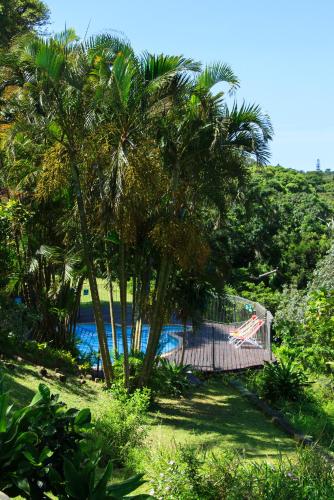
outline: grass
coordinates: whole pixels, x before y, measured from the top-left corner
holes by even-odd
[[[109,294],[106,280],[101,278],[97,278],[97,282],[99,293],[100,299],[102,303],[109,303]],[[82,289],[80,302],[82,307],[86,307],[91,305],[91,297],[89,284],[87,279],[86,281],[85,279]],[[120,295],[119,286],[118,282],[113,282],[113,297],[115,302],[120,302]],[[127,284],[127,302],[132,304],[132,281],[130,280]]]
[[[93,415],[98,416],[100,405],[107,400],[106,394],[102,389],[102,385],[88,380],[82,385],[77,377],[69,376],[66,383],[59,382],[54,371],[48,369],[48,377],[41,377],[38,372],[38,367],[25,363],[17,363],[14,371],[4,370],[7,376],[5,383],[6,387],[10,392],[10,398],[16,407],[20,407],[29,403],[37,390],[40,383],[43,383],[49,386],[52,393],[61,395],[61,401],[65,402],[69,407],[75,407],[80,409],[84,407],[89,407]]]
[[[230,448],[238,451],[247,457],[253,459],[272,459],[281,454],[293,454],[296,447],[295,443],[280,430],[273,425],[263,414],[249,404],[240,394],[220,380],[212,380],[205,383],[194,391],[189,399],[178,400],[160,399],[155,409],[151,414],[155,421],[151,428],[148,438],[149,446],[169,446],[175,443],[192,444],[210,451]]]
[[[180,400],[174,400],[165,398],[159,399],[150,413],[151,419],[147,440],[148,447],[168,446],[178,443],[187,443],[212,451],[229,448],[239,451],[247,457],[253,459],[273,459],[280,454],[292,454],[295,449],[295,443],[269,421],[264,415],[254,408],[232,388],[219,380],[212,380],[193,390],[191,397]],[[108,396],[101,384],[87,380],[83,386],[77,377],[69,376],[66,383],[61,383],[57,379],[54,371],[48,370],[48,378],[41,377],[36,366],[25,363],[18,363],[14,371],[7,371],[7,386],[10,391],[12,401],[17,407],[29,403],[41,382],[46,383],[53,393],[60,393],[61,399],[70,407],[82,408],[87,406],[91,409],[93,417],[98,415],[102,406],[108,404]]]
[[[310,437],[321,445],[325,447],[332,453],[334,452],[334,405],[333,378],[329,376],[320,375],[315,379],[314,377],[310,386],[306,390],[307,397],[303,400],[296,402],[292,402],[282,401],[278,402],[278,406],[290,421],[292,425],[306,435]]]

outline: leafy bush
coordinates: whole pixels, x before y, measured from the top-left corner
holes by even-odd
[[[97,419],[93,433],[94,440],[100,443],[105,456],[112,459],[117,465],[124,465],[130,463],[132,451],[137,447],[140,447],[143,443],[146,433],[147,413],[151,400],[151,392],[147,388],[135,390],[131,395],[122,386],[114,386],[111,392],[110,400],[106,406],[101,408],[101,412],[99,418]]]
[[[238,291],[239,295],[245,298],[259,303],[266,307],[274,315],[280,303],[281,296],[280,292],[271,288],[267,286],[262,282],[256,284],[251,282],[247,282],[242,284],[243,287],[242,290]]]
[[[319,373],[324,373],[331,370],[331,362],[334,356],[334,338],[333,334],[334,322],[334,290],[321,289],[312,292],[303,298],[300,292],[296,291],[292,293],[282,295],[282,302],[277,312],[275,320],[275,327],[282,342],[283,354],[297,361],[307,370]],[[300,302],[297,301],[299,296]]]
[[[321,289],[311,293],[305,315],[305,342],[307,346],[307,339],[314,346],[318,347],[320,356],[319,357],[319,362],[325,363],[332,361],[334,356],[334,338],[333,334],[334,326],[334,290]],[[321,367],[324,371],[324,366]]]
[[[17,304],[7,297],[0,296],[0,313],[2,319],[0,325],[0,347],[7,347],[4,345],[6,337],[9,335],[9,339],[14,336],[22,340],[27,337],[29,333],[33,328],[38,318],[34,313],[29,310],[25,304]]]
[[[58,401],[58,396],[51,395],[49,390],[44,384],[40,384],[39,389],[29,406],[14,411],[9,402],[9,394],[4,391],[2,379],[0,390],[0,489],[12,497],[19,495],[24,498],[39,499],[46,498],[51,493],[61,499],[94,499],[119,498],[137,488],[141,482],[139,475],[126,483],[108,486],[111,474],[111,467],[109,463],[104,471],[99,466],[101,455],[87,438],[85,431],[90,427],[91,415],[89,409],[67,409],[65,405]]]
[[[39,343],[35,341],[27,341],[22,345],[22,349],[18,353],[28,360],[51,369],[58,368],[62,369],[68,372],[75,372],[78,368],[76,359],[71,352],[61,349],[57,349],[46,343]]]
[[[77,360],[75,355],[67,350],[55,348],[49,343],[44,342],[42,343],[32,340],[27,340],[24,335],[22,336],[12,331],[2,331],[0,326],[0,353],[4,354],[8,356],[18,355],[34,363],[39,364],[51,369],[57,367],[69,372],[73,372],[77,370]]]
[[[145,354],[138,351],[134,352],[132,351],[129,356],[128,360],[129,364],[129,380],[130,388],[133,389],[137,386],[138,379],[141,373]],[[124,361],[124,356],[122,354],[117,356],[114,362],[113,367],[113,372],[116,382],[123,382],[124,376],[124,369],[123,365]]]
[[[175,397],[179,397],[185,394],[190,389],[190,385],[187,373],[190,369],[190,365],[182,365],[170,362],[164,358],[160,358],[154,376],[153,386],[157,393],[161,395]]]
[[[218,499],[239,500],[256,500],[260,498],[266,500],[307,500],[311,499],[324,500],[334,497],[334,474],[332,465],[311,449],[305,450],[300,449],[294,462],[281,458],[274,466],[267,463],[250,463],[238,455],[231,452],[205,455],[189,447],[177,447],[169,450],[159,450],[151,459],[149,470],[151,489],[150,493],[163,500],[214,500]]]
[[[201,468],[203,464],[203,458],[200,454],[196,452],[195,448],[180,445],[169,449],[158,449],[151,459],[153,459],[149,466],[148,474],[151,479],[150,482],[152,486],[150,493],[157,498],[170,499],[194,500],[207,497],[200,495],[203,494],[201,480]]]
[[[282,361],[275,364],[267,363],[262,371],[258,372],[254,380],[257,391],[261,396],[269,401],[274,402],[281,400],[296,401],[302,399],[305,395],[304,389],[307,384],[306,378],[304,373],[294,365],[292,361]]]
[[[149,385],[152,402],[156,395],[174,397],[179,397],[187,393],[190,386],[187,373],[190,369],[190,365],[181,365],[169,362],[166,358],[161,357],[157,357],[155,363],[152,376]],[[130,382],[130,391],[132,391],[138,386],[138,380],[141,374],[144,360],[144,353],[140,352],[132,352],[129,358]],[[124,374],[123,365],[123,355],[118,356],[113,365],[115,381],[113,392],[120,390],[122,392]]]

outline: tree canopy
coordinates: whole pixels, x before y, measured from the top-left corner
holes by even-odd
[[[30,32],[34,30],[37,31],[47,24],[49,16],[49,11],[45,3],[39,0],[0,0],[0,48],[4,47],[8,47],[13,38]]]

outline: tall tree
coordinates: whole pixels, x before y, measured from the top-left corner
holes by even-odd
[[[20,59],[25,71],[27,83],[20,93],[20,102],[16,101],[16,123],[12,135],[21,128],[28,137],[37,130],[46,143],[50,145],[50,152],[56,150],[61,158],[68,176],[70,185],[74,192],[78,214],[82,248],[90,286],[93,306],[106,382],[110,386],[111,376],[111,363],[98,290],[94,263],[91,248],[92,243],[88,225],[83,186],[83,176],[93,166],[86,162],[86,151],[87,143],[83,140],[95,124],[94,90],[90,84],[90,77],[93,67],[88,52],[85,47],[78,43],[74,31],[70,30],[48,40],[36,38],[24,44]]]
[[[176,96],[174,104],[162,118],[158,117],[156,125],[163,159],[164,168],[170,179],[169,188],[166,194],[168,201],[164,216],[156,229],[155,242],[161,255],[156,292],[156,299],[152,314],[150,335],[143,368],[142,383],[145,384],[151,373],[165,315],[165,300],[173,269],[176,265],[184,269],[201,264],[209,251],[203,231],[201,212],[204,206],[217,206],[223,217],[227,200],[232,187],[244,176],[246,159],[253,154],[260,163],[268,159],[268,142],[271,138],[272,130],[269,118],[261,113],[260,107],[253,105],[242,105],[239,109],[235,104],[230,111],[225,103],[223,91],[216,94],[212,93],[212,88],[218,83],[226,83],[232,92],[238,85],[238,81],[231,69],[225,64],[219,63],[206,68],[189,83],[188,87]]]
[[[45,3],[39,0],[0,0],[0,47],[4,48],[8,47],[13,38],[27,33],[33,31],[38,31],[47,23],[49,16],[49,11]]]

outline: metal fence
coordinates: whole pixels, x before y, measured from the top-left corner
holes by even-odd
[[[263,366],[264,363],[273,361],[271,346],[271,325],[273,318],[272,314],[261,304],[236,296],[228,296],[223,299],[219,298],[210,300],[201,325],[187,330],[186,334],[176,333],[179,342],[177,347],[166,352],[164,356],[173,362],[187,364],[198,370],[207,371],[231,371]],[[247,331],[251,334],[242,334],[247,329],[246,322],[253,317],[255,322],[262,326]]]
[[[213,299],[209,304],[205,316],[206,321],[223,325],[226,327],[227,333],[236,328],[249,319],[252,315],[256,315],[261,320],[263,320],[263,324],[255,337],[262,348],[271,350],[271,326],[273,319],[272,313],[262,305],[256,302],[237,296],[228,295],[223,299]]]
[[[219,298],[211,300],[200,325],[196,326],[188,324],[185,329],[181,323],[170,324],[164,326],[159,345],[158,354],[176,363],[182,363],[203,371],[231,371],[261,366],[265,363],[273,360],[271,349],[271,325],[273,317],[269,311],[260,304],[237,296],[228,296],[223,299]],[[79,323],[77,329],[77,333],[80,340],[79,347],[83,354],[88,355],[97,360],[98,346],[95,324]],[[246,328],[245,324],[252,316],[256,316],[256,321],[260,320],[261,324],[247,340],[242,339],[242,331]],[[144,325],[141,340],[141,351],[145,353],[149,332],[149,325]],[[123,351],[121,329],[117,324],[117,350],[120,355]],[[106,327],[109,347],[112,354],[115,350],[112,344],[111,328],[106,320]],[[132,327],[128,325],[127,332],[128,349],[131,350]]]

